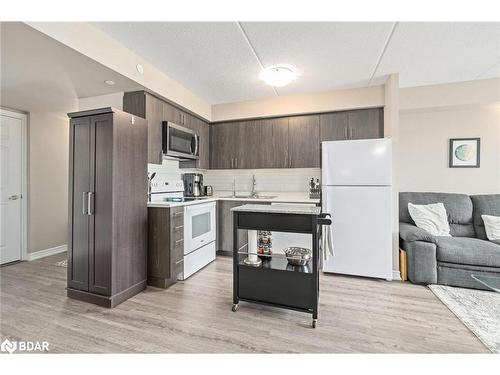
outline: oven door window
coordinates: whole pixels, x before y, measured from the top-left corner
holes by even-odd
[[[211,213],[209,212],[205,212],[200,214],[192,216],[192,238],[194,239],[201,236],[211,232]]]
[[[169,127],[169,151],[173,151],[185,154],[193,154],[194,146],[194,135],[190,133],[171,127]]]

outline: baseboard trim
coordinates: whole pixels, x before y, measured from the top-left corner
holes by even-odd
[[[27,261],[31,261],[43,258],[49,256],[61,253],[67,251],[67,244],[47,249],[37,251],[32,253],[28,253],[27,256]]]
[[[401,276],[400,271],[393,270],[393,280],[396,281],[401,281]]]

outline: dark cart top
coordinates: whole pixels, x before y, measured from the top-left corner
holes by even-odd
[[[266,205],[256,204],[245,204],[247,205],[238,206],[231,209],[231,211],[243,212],[264,213],[287,214],[312,215],[318,216],[321,212],[321,208],[314,206],[310,206],[302,204]]]

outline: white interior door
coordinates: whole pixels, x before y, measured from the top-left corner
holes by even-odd
[[[26,116],[13,112],[1,110],[0,129],[0,155],[1,175],[0,188],[1,192],[0,203],[0,263],[4,264],[22,259],[22,213],[23,207],[22,202],[23,172],[23,139],[24,129],[26,122]]]

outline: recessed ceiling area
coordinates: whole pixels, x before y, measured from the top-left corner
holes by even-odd
[[[103,22],[94,25],[210,103],[215,104],[324,91],[381,84],[390,73],[400,73],[400,87],[407,87],[500,77],[500,23],[441,22],[437,23],[352,22],[115,22]],[[285,87],[273,88],[258,78],[262,68],[276,64],[289,64],[298,69],[299,78]]]
[[[41,110],[49,106],[53,108],[59,101],[63,106],[68,100],[102,95],[124,91],[140,90],[141,86],[127,78],[41,33],[22,23],[1,22],[1,88],[2,104],[8,106],[8,103],[23,103],[24,108],[19,108],[27,111]],[[105,80],[114,81],[113,85],[106,84]]]

